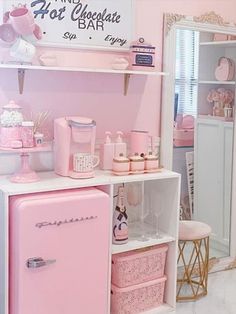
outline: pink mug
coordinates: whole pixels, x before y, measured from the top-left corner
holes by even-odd
[[[18,36],[15,31],[11,24],[5,23],[1,25],[0,26],[0,39],[7,43],[9,43],[11,44],[15,42]]]
[[[16,8],[10,12],[9,17],[10,22],[16,32],[21,35],[28,35],[33,33],[35,29],[35,25],[34,18],[32,12],[28,10],[25,6],[21,6],[21,7]]]

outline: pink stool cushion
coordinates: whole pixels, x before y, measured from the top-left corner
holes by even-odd
[[[209,236],[211,232],[211,227],[208,225],[204,223],[196,221],[185,220],[181,220],[179,224],[179,240],[196,240],[204,238]]]

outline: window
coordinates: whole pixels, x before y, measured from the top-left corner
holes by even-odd
[[[176,41],[177,44],[176,49],[176,62],[175,91],[178,102],[177,109],[177,113],[185,115],[188,114],[195,116],[197,115],[197,83],[198,75],[199,53],[199,32],[188,30],[178,29],[176,36],[177,36]]]

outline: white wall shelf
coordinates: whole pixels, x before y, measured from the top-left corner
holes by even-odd
[[[225,48],[230,47],[236,47],[236,40],[229,40],[227,41],[216,41],[202,42],[201,41],[200,46],[210,46],[225,47]]]
[[[201,84],[205,84],[220,85],[235,85],[235,81],[216,81],[218,80],[211,81],[205,80],[201,80],[197,83]]]
[[[147,71],[125,70],[118,70],[106,68],[94,68],[72,67],[53,67],[36,65],[22,64],[2,64],[4,63],[0,64],[0,69],[16,69],[18,70],[18,74],[19,92],[21,95],[23,92],[24,86],[25,70],[38,70],[49,71],[72,72],[82,72],[93,73],[116,74],[123,74],[124,76],[124,95],[127,95],[128,88],[130,76],[133,75],[143,75],[160,76],[164,76],[169,74],[165,72],[153,71],[155,70]]]

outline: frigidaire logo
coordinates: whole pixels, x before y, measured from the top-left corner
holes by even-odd
[[[58,226],[56,227],[67,224],[82,222],[85,221],[93,220],[98,218],[98,216],[86,216],[88,217],[83,217],[67,219],[63,220],[55,220],[54,222],[50,222],[46,221],[37,223],[35,226],[38,228],[46,227],[51,226]]]

